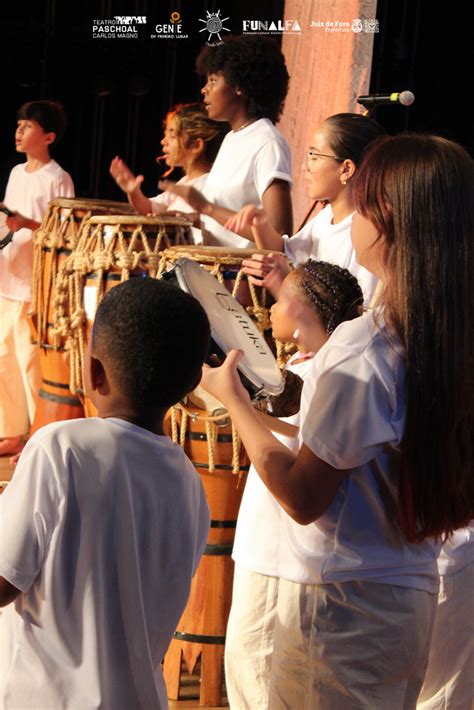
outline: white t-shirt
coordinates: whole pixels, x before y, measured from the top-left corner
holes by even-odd
[[[179,211],[185,213],[192,213],[193,209],[183,198],[168,191],[165,191],[150,199],[153,214],[161,214],[168,211]],[[196,178],[190,179],[186,176],[182,177],[176,184],[193,186],[198,192],[203,192],[209,173],[205,173]],[[194,227],[191,230],[194,244],[202,244],[204,240],[202,230]]]
[[[294,564],[292,551],[287,542],[287,524],[301,527],[289,517],[260,478],[253,465],[251,464],[239,511],[232,558],[242,566],[260,574],[284,578],[293,581],[302,581],[297,577],[292,576]],[[308,359],[293,365],[293,362],[302,356],[298,352],[288,363],[286,369],[296,374],[304,380],[307,374],[312,368],[312,360]],[[298,451],[298,439],[275,434],[276,438],[291,450]],[[299,412],[281,420],[299,427]]]
[[[336,224],[332,223],[333,215],[331,206],[327,205],[295,235],[291,237],[284,236],[284,253],[298,265],[304,263],[311,258],[335,264],[350,271],[358,280],[364,295],[364,304],[368,306],[374,293],[377,282],[377,278],[366,269],[358,264],[351,240],[350,233],[353,213]]]
[[[36,172],[26,172],[27,163],[20,163],[13,168],[10,174],[3,203],[11,210],[15,211],[28,218],[40,222],[47,211],[48,203],[56,197],[74,197],[74,186],[70,175],[62,169],[56,161],[51,160]],[[12,242],[0,252],[0,296],[14,300],[30,302],[32,297],[33,248],[32,230],[22,229],[14,233]]]
[[[0,499],[0,574],[24,593],[4,609],[0,624],[0,707],[12,710],[34,710],[112,708],[116,710],[168,707],[160,664],[188,598],[191,580],[204,547],[209,529],[209,513],[201,481],[181,448],[166,438],[119,419],[90,418],[50,424],[36,432],[25,448],[11,484]]]
[[[321,534],[317,550],[307,550],[295,535],[294,548],[303,557],[308,554],[308,573],[314,582],[338,582],[363,579],[419,589],[434,593],[438,590],[437,558],[440,546],[428,539],[419,544],[408,544],[396,521],[397,479],[390,469],[390,447],[397,447],[403,434],[405,414],[404,387],[404,369],[400,346],[389,342],[380,311],[377,316],[380,328],[375,323],[373,310],[359,318],[341,324],[313,360],[313,369],[306,377],[302,393],[300,441],[305,443],[314,454],[337,469],[353,469],[341,485],[329,509],[313,524]]]
[[[442,545],[438,562],[439,575],[447,575],[456,573],[474,561],[474,520],[466,527],[455,531],[452,537]]]
[[[206,197],[210,202],[237,212],[246,204],[254,204],[261,207],[263,194],[275,179],[285,180],[291,184],[291,158],[289,146],[282,135],[269,119],[261,118],[240,131],[229,131],[225,137],[207,179],[205,191]],[[254,242],[226,229],[211,217],[203,216],[202,221],[207,234],[206,245],[227,246],[231,248],[249,248],[255,246]]]

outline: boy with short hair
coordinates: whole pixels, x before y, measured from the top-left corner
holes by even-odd
[[[52,423],[36,432],[25,447],[13,479],[0,500],[0,605],[15,601],[3,611],[0,627],[0,707],[31,709],[67,708],[81,710],[102,707],[117,710],[168,708],[160,664],[187,600],[192,578],[205,545],[209,527],[209,513],[201,481],[183,450],[163,434],[163,418],[168,408],[198,384],[211,333],[206,314],[196,299],[165,281],[136,277],[110,290],[98,308],[84,368],[86,392],[98,409],[99,417]]]
[[[66,122],[64,111],[61,105],[52,101],[34,101],[23,105],[17,113],[18,122],[15,137],[17,151],[26,154],[26,162],[18,164],[12,169],[7,186],[4,201],[7,208],[15,214],[6,218],[6,226],[13,234],[11,241],[7,240],[0,252],[0,455],[19,452],[22,447],[22,437],[27,434],[35,412],[35,400],[40,386],[40,375],[38,349],[30,343],[30,333],[26,318],[32,298],[33,247],[32,232],[39,227],[50,200],[56,197],[74,197],[74,187],[71,177],[50,156],[50,148],[58,142],[64,133]]]

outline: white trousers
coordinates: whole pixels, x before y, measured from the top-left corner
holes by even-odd
[[[316,585],[299,584],[250,572],[236,563],[232,606],[226,640],[226,682],[231,710],[413,710],[422,684],[427,662],[437,596],[413,589],[364,581]]]
[[[41,381],[39,354],[38,348],[31,344],[29,327],[26,317],[31,303],[8,299],[0,296],[0,438],[7,438],[27,434],[34,417],[36,407],[36,403]]]
[[[417,706],[417,710],[470,710],[474,705],[474,562],[454,574],[441,577],[439,594],[427,671]]]

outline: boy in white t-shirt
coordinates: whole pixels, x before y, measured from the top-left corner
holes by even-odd
[[[56,197],[74,197],[74,187],[71,177],[50,156],[50,148],[58,142],[64,133],[66,122],[64,111],[60,104],[50,101],[35,101],[22,105],[17,114],[18,122],[15,137],[17,151],[26,154],[26,162],[16,165],[11,171],[5,194],[4,203],[12,215],[7,216],[5,222],[11,238],[0,251],[0,455],[19,452],[23,446],[22,437],[27,434],[34,415],[40,382],[38,349],[30,343],[30,332],[26,318],[32,298],[33,250],[32,232],[38,228],[50,201]]]
[[[205,545],[209,527],[209,513],[201,481],[181,448],[164,435],[163,420],[166,410],[196,386],[209,345],[210,331],[206,313],[195,299],[167,282],[137,276],[111,290],[98,307],[84,370],[86,392],[98,410],[99,417],[51,423],[36,432],[25,447],[13,479],[0,501],[0,605],[8,605],[2,614],[0,633],[0,707],[41,710],[64,707],[76,710],[150,708],[168,708],[160,664],[188,597],[191,581]]]

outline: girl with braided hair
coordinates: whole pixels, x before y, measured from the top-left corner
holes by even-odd
[[[185,174],[176,184],[192,186],[199,190],[203,190],[207,177],[228,129],[228,124],[210,119],[201,103],[179,104],[169,111],[164,122],[164,136],[161,142],[163,149],[163,155],[158,157],[157,161],[164,160],[169,169],[166,176],[176,167],[182,168]],[[116,156],[111,163],[110,172],[117,184],[127,195],[129,201],[135,208],[139,214],[160,214],[166,212],[183,212],[187,216],[194,211],[182,198],[166,190],[155,197],[149,198],[144,195],[141,189],[141,185],[144,179],[143,175],[135,176],[120,157]],[[199,222],[193,232],[193,238],[196,243],[203,242]]]
[[[283,446],[259,419],[236,372],[240,351],[231,351],[219,369],[205,369],[201,385],[223,403],[260,478],[292,519],[307,528],[310,544],[305,544],[304,535],[294,535],[291,542],[301,553],[300,585],[285,579],[279,581],[268,706],[273,710],[287,708],[333,710],[379,709],[414,710],[426,670],[439,589],[438,559],[441,542],[459,544],[454,535],[474,518],[474,405],[474,292],[472,280],[474,213],[474,165],[466,151],[448,139],[427,135],[406,134],[381,139],[370,146],[357,173],[354,190],[356,210],[350,235],[358,261],[383,283],[380,306],[340,325],[313,359],[302,389],[298,453]],[[466,614],[465,627],[472,623],[472,614]]]
[[[309,530],[293,521],[279,504],[251,466],[238,517],[233,553],[235,563],[233,601],[227,629],[225,654],[227,695],[232,708],[267,708],[273,648],[273,630],[276,622],[279,584],[285,579],[299,584],[303,579],[309,548],[316,546],[313,539],[315,528]],[[281,395],[270,399],[270,412],[290,424],[298,426],[302,383],[312,367],[312,359],[340,323],[361,316],[363,298],[361,289],[355,277],[347,270],[329,263],[310,260],[290,273],[283,282],[277,302],[271,307],[272,335],[282,341],[295,343],[298,351],[287,364],[285,390]],[[295,452],[298,440],[278,435],[279,440]],[[298,545],[294,544],[297,538],[304,540]]]

